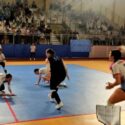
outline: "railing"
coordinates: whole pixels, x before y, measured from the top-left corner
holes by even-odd
[[[47,35],[43,34],[31,34],[27,35],[21,34],[5,33],[0,33],[0,44],[4,45],[7,44],[30,44],[34,42],[34,43],[38,44],[42,44],[59,45],[68,45],[70,44],[70,40],[74,39],[75,40],[87,39],[91,40],[92,44],[95,45],[110,45],[114,46],[122,44],[125,44],[125,36],[123,35],[112,35],[96,34],[80,34],[76,32],[77,33],[70,33],[66,34],[68,33],[63,34],[65,33],[56,34],[52,33]]]
[[[41,34],[37,35],[39,34],[20,34],[6,33],[0,33],[0,43],[3,44],[30,44],[34,42],[34,43],[41,44],[50,44],[50,35],[46,35],[46,37],[44,34],[44,36]]]

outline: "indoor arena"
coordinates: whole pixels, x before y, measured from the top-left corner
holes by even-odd
[[[125,0],[42,0],[0,0],[0,125],[125,125],[125,60],[125,17],[124,12]]]

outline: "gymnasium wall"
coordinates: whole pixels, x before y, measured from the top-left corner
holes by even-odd
[[[108,58],[109,56],[110,49],[111,50],[116,49],[119,47],[117,46],[91,46],[91,44],[87,44],[83,43],[84,47],[80,48],[79,45],[82,46],[82,44],[73,44],[75,43],[74,41],[72,45],[37,45],[36,59],[37,58],[44,58],[45,56],[45,51],[47,48],[51,48],[55,50],[57,55],[65,58]],[[29,58],[30,56],[30,45],[24,44],[12,44],[8,45],[4,45],[2,46],[3,50],[4,53],[7,58],[11,58],[20,59]],[[79,47],[79,52],[78,50]],[[72,47],[73,46],[75,47]]]
[[[55,50],[58,56],[70,58],[74,58],[78,57],[76,58],[82,57],[86,58],[89,57],[89,52],[71,52],[70,46],[68,45],[37,45],[37,49],[36,58],[44,58],[45,56],[45,51],[47,48],[51,48]],[[3,51],[6,57],[9,58],[15,58],[19,59],[20,58],[24,59],[25,58],[29,58],[30,56],[30,45],[24,45],[17,44],[13,45],[5,45],[1,47],[3,47]]]
[[[109,52],[114,49],[117,49],[119,47],[117,46],[102,46],[96,45],[98,46],[93,46],[91,49],[91,51],[89,57],[92,58],[108,58],[109,56]]]

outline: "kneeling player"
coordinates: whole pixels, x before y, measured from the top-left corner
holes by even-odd
[[[39,85],[41,80],[41,79],[45,81],[43,82],[47,82],[45,83],[50,84],[51,73],[50,72],[50,65],[48,59],[45,60],[46,65],[47,66],[39,69],[35,69],[34,72],[36,75],[39,75],[38,81],[37,81],[36,85]],[[59,85],[63,87],[67,87],[67,84],[64,82],[63,82]],[[67,69],[65,65],[64,66],[67,73],[67,77],[69,80],[69,77]]]
[[[11,74],[7,74],[7,75],[3,73],[0,73],[0,96],[14,96],[14,95],[11,89],[11,85],[12,75]],[[8,90],[10,94],[6,94],[5,91],[5,84],[6,82],[8,86]]]

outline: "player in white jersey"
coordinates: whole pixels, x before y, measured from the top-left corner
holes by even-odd
[[[106,89],[111,89],[115,87],[120,85],[120,87],[116,89],[112,95],[110,97],[108,101],[108,104],[111,105],[118,103],[125,100],[125,61],[123,60],[121,60],[121,54],[120,50],[112,50],[110,54],[109,58],[112,62],[111,69],[113,77],[115,80],[115,82],[114,83],[108,82],[107,87],[106,85]]]
[[[7,73],[7,69],[6,71],[5,66],[6,59],[4,53],[3,54],[2,49],[0,49],[0,64],[2,67],[5,73]]]
[[[42,78],[42,80],[44,80],[48,85],[50,82],[51,75],[50,70],[50,65],[48,59],[45,60],[45,65],[47,66],[44,67],[39,69],[35,69],[34,72],[36,75],[39,75],[38,81],[37,81],[36,85],[39,85]],[[60,85],[60,86],[65,87],[67,87],[67,84],[64,82],[63,81]],[[67,77],[69,80],[68,71],[67,73]],[[66,65],[65,67],[66,71],[67,71]]]
[[[11,74],[7,74],[7,75],[3,73],[0,73],[0,96],[14,96],[13,91],[12,93],[11,85],[12,75]],[[9,94],[6,94],[4,90],[5,90],[5,83],[7,83],[8,87]]]
[[[49,84],[50,78],[50,66],[47,58],[45,61],[45,65],[47,66],[44,67],[39,69],[35,69],[34,72],[35,74],[39,76],[38,79],[37,83],[35,84],[38,85],[39,85],[42,78],[44,81],[47,81],[45,82]]]

